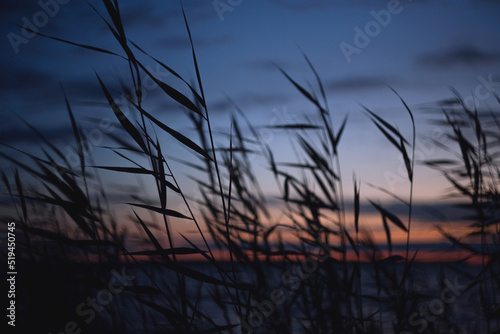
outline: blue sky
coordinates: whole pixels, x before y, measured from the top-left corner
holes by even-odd
[[[494,1],[403,1],[249,0],[216,1],[186,0],[183,4],[190,24],[214,128],[218,131],[228,131],[229,116],[233,109],[226,96],[234,100],[254,124],[262,128],[288,121],[302,121],[313,112],[312,106],[298,94],[273,63],[277,64],[302,84],[314,80],[300,51],[306,53],[317,69],[326,87],[334,122],[338,126],[346,113],[350,116],[340,151],[344,175],[349,179],[354,171],[360,179],[406,194],[408,186],[405,182],[390,183],[384,175],[388,172],[397,174],[402,162],[362,111],[361,104],[375,111],[398,126],[404,132],[410,130],[409,118],[399,100],[387,86],[393,87],[407,102],[415,113],[419,138],[441,139],[444,128],[429,123],[430,115],[422,111],[431,102],[452,97],[449,86],[455,87],[469,102],[476,93],[476,102],[481,110],[499,110],[489,90],[500,87],[500,4]],[[85,1],[75,0],[55,1],[5,1],[0,5],[1,37],[0,69],[3,79],[0,84],[0,141],[36,152],[37,137],[13,115],[21,116],[62,146],[71,146],[71,129],[60,87],[61,83],[83,128],[92,131],[96,127],[95,120],[114,119],[111,110],[103,106],[105,100],[94,73],[94,69],[118,97],[120,92],[119,79],[128,80],[126,63],[119,58],[82,49],[38,36],[26,38],[18,26],[30,22],[41,33],[118,52],[120,48],[94,10]],[[179,2],[175,1],[119,2],[128,37],[152,55],[165,62],[188,80],[195,80],[189,43]],[[194,134],[184,112],[173,102],[165,100],[157,87],[145,91],[145,100],[154,114],[188,136]],[[431,197],[438,197],[445,183],[438,174],[421,167],[416,173],[416,200],[429,200],[429,186],[433,191]],[[287,139],[281,132],[269,132],[265,133],[281,161],[292,160]],[[347,59],[340,45],[356,45],[358,30],[366,33],[370,40]],[[421,157],[427,159],[439,156],[439,150],[419,141]],[[120,163],[105,151],[95,149],[96,158],[105,166]],[[149,60],[150,70],[167,82],[179,85],[174,79]],[[386,25],[379,25],[373,13],[391,13]],[[171,155],[186,155],[184,149],[173,147]],[[98,11],[104,13],[102,3],[91,1]],[[262,172],[262,179],[265,183],[273,178]],[[223,144],[226,137],[218,136],[215,141]],[[125,181],[115,177],[109,179],[117,184]]]

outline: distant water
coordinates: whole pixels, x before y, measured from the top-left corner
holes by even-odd
[[[473,287],[467,292],[465,287],[481,272],[481,267],[463,264],[415,263],[412,268],[409,282],[413,296],[418,295],[421,299],[420,304],[415,306],[410,333],[426,333],[432,326],[443,323],[445,319],[453,322],[464,330],[459,333],[488,333],[485,320],[479,317],[481,306],[478,286]],[[373,264],[361,264],[361,284],[362,294],[366,296],[363,306],[364,315],[376,312],[376,319],[380,321],[383,333],[394,333],[394,310],[387,305],[368,298],[380,296],[378,287]],[[197,280],[186,278],[186,293],[190,302],[197,303],[197,308],[216,323],[221,325],[229,323],[240,323],[236,313],[230,306],[225,312],[212,298],[213,288],[207,283],[201,283]],[[127,272],[137,277],[133,283],[143,286],[154,286],[148,275],[155,281],[158,286],[172,288],[173,295],[179,299],[176,273],[160,266],[148,264],[143,264],[143,270],[135,265],[127,268]],[[274,289],[286,289],[287,284],[283,280],[284,271],[268,265],[264,269],[269,293]],[[126,320],[132,325],[130,333],[137,333],[144,332],[143,315],[135,311],[130,307],[120,307],[118,311],[127,313]],[[220,280],[220,275],[213,266],[205,263],[187,262],[182,265]],[[255,279],[249,267],[238,266],[237,282],[242,283],[253,283]],[[295,319],[293,323],[293,333],[302,333],[298,320],[301,316],[299,309],[295,307],[297,314],[290,315]],[[158,321],[157,326],[162,327],[162,314],[152,311],[150,317],[155,317]],[[164,302],[165,297],[158,296],[151,299],[168,307],[172,307],[168,302]],[[222,287],[219,292],[225,302],[231,301]],[[403,273],[404,263],[395,264],[396,271]],[[338,275],[342,275],[343,267],[336,263],[335,268]],[[450,285],[453,291],[454,284],[458,294],[457,298],[446,284]],[[500,292],[496,290],[496,295],[490,297],[500,301]],[[430,321],[425,319],[425,314],[419,313],[427,310]],[[229,262],[222,265],[226,271],[230,269]],[[476,330],[470,332],[465,329],[469,326],[473,326]],[[441,312],[440,307],[446,305],[446,312]],[[353,265],[348,265],[347,270],[350,274]],[[256,327],[256,333],[263,329]],[[148,324],[152,324],[151,320],[146,320]],[[157,333],[154,329],[151,333]],[[448,282],[443,284],[444,279]]]

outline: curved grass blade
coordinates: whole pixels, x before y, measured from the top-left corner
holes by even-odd
[[[161,66],[167,70],[170,73],[185,83],[189,88],[193,94],[196,98],[197,101],[205,108],[206,108],[206,104],[205,102],[192,86],[186,81],[176,72],[171,68],[156,58],[152,56],[146,52],[136,44],[131,41],[129,42],[133,45],[140,51],[155,61]],[[203,116],[202,114],[203,118],[206,118]]]
[[[25,198],[23,192],[23,188],[19,175],[18,169],[16,167],[15,172],[15,180],[18,193],[18,197],[20,198],[24,221],[26,221],[27,217],[27,208]]]
[[[372,119],[373,122],[376,123],[375,121],[376,120],[380,123],[391,132],[395,135],[400,138],[407,144],[409,144],[408,143],[397,129],[382,118],[367,108],[365,106],[361,105],[362,108],[373,117]],[[404,101],[402,102],[406,105]],[[373,118],[374,118],[376,119],[374,120],[373,120]]]
[[[138,174],[145,174],[154,175],[157,174],[153,171],[151,171],[141,167],[140,168],[132,167],[124,167],[104,166],[92,166],[90,167],[113,171],[129,173]]]
[[[16,25],[22,29],[34,34],[47,38],[57,41],[72,45],[91,50],[116,56],[126,60],[126,58],[116,53],[100,48],[92,46],[77,43],[66,40],[51,36],[40,33],[29,28],[25,26],[23,26],[16,24]]]
[[[158,79],[151,73],[147,70],[145,66],[140,63],[138,64],[142,69],[161,89],[169,96],[181,105],[205,118],[203,114],[198,108],[191,100],[181,93],[175,89],[164,82]]]
[[[83,175],[85,174],[85,163],[84,150],[81,137],[80,135],[80,131],[77,125],[72,111],[69,102],[62,86],[61,84],[61,89],[62,89],[66,105],[70,118],[74,135],[77,142],[78,148],[78,153],[80,161],[81,170]]]
[[[201,254],[208,253],[205,251],[201,251],[203,250],[187,247],[178,247],[174,248],[157,250],[151,250],[141,251],[131,252],[128,254],[135,255],[174,255],[172,254],[179,255],[184,255]]]
[[[308,99],[316,105],[319,106],[319,103],[315,97],[314,97],[304,88],[291,78],[282,68],[275,64],[275,65],[282,74],[294,85],[296,89]]]
[[[205,101],[205,97],[200,73],[196,55],[193,42],[192,37],[187,19],[185,13],[184,8],[181,3],[183,16],[187,32],[189,37],[192,53],[193,61],[197,78],[198,84],[200,91],[202,100]],[[208,111],[207,114],[204,118],[208,120]]]
[[[265,126],[268,128],[275,129],[288,129],[297,130],[316,129],[321,129],[321,127],[320,126],[304,123],[298,123],[296,124],[285,124],[269,126]]]
[[[149,151],[140,133],[126,117],[120,109],[114,100],[106,87],[97,73],[96,75],[103,91],[108,101],[108,102],[123,128],[125,129],[141,148],[145,152]]]
[[[404,224],[398,217],[387,210],[383,208],[379,205],[371,201],[369,201],[381,214],[385,216],[393,223],[404,231],[406,232],[408,231],[405,225]]]
[[[338,150],[338,145],[340,141],[342,135],[346,124],[348,119],[348,115],[346,115],[338,131],[336,136],[334,136],[334,139],[332,145],[333,145],[334,153],[337,154]]]
[[[392,254],[392,249],[391,234],[390,229],[388,225],[386,215],[382,214],[382,218],[384,230],[386,234],[387,243],[389,251],[389,254]]]
[[[163,130],[168,133],[175,138],[180,142],[191,149],[200,154],[206,159],[213,160],[208,153],[190,139],[186,137],[180,133],[169,127],[157,119],[142,108],[141,106],[135,105],[143,115],[150,119],[151,121]]]
[[[401,137],[400,139],[400,143],[401,153],[403,157],[409,180],[411,183],[413,180],[413,171],[412,164],[409,157],[405,147],[405,145]]]
[[[355,228],[356,233],[359,233],[359,223],[360,205],[360,184],[358,187],[358,182],[357,184],[355,177],[354,179],[354,202]]]
[[[143,221],[137,214],[135,211],[133,211],[137,221],[139,223],[146,233],[148,237],[157,250],[161,251],[164,249],[163,248],[156,238],[152,233],[145,223]]]
[[[148,205],[141,204],[135,203],[125,203],[134,206],[139,207],[156,212],[168,216],[191,220],[193,218],[191,218],[180,213],[174,210],[168,209],[164,209]]]

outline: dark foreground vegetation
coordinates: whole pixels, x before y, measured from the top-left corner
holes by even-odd
[[[411,243],[416,134],[412,112],[401,98],[401,106],[414,130],[407,135],[367,108],[366,114],[404,161],[409,189],[407,198],[393,197],[407,207],[407,216],[396,215],[375,201],[370,203],[380,214],[387,241],[379,245],[359,221],[362,203],[361,182],[355,179],[354,198],[345,199],[339,147],[347,121],[331,113],[320,77],[305,54],[304,65],[314,79],[312,86],[302,84],[277,67],[295,90],[312,104],[317,114],[305,123],[274,124],[274,128],[287,134],[297,149],[295,161],[279,162],[272,150],[236,104],[225,146],[214,145],[214,133],[192,42],[193,68],[197,78],[193,84],[126,37],[117,1],[103,0],[108,13],[101,13],[109,29],[124,51],[120,54],[86,45],[75,45],[125,61],[130,69],[130,82],[123,84],[122,101],[108,90],[104,77],[95,76],[121,132],[109,135],[114,144],[103,149],[122,158],[123,166],[99,166],[86,150],[86,139],[67,99],[67,108],[79,157],[78,165],[72,164],[62,150],[33,128],[40,138],[40,154],[35,156],[4,144],[0,156],[5,167],[2,172],[3,190],[12,199],[1,222],[16,222],[17,288],[17,329],[24,333],[117,333],[467,333],[494,333],[500,330],[499,166],[500,124],[497,114],[479,111],[463,104],[459,93],[436,106],[450,141],[442,147],[444,159],[418,162],[441,171],[469,213],[468,233],[458,235],[444,228],[440,231],[451,246],[465,253],[462,263],[427,264],[415,262],[418,251]],[[142,80],[145,76],[153,80],[167,99],[175,101],[189,116],[199,136],[189,139],[152,112],[142,99]],[[118,213],[102,179],[103,169],[151,182],[157,194],[129,193],[128,206]],[[251,164],[255,155],[264,159],[280,193],[281,221],[273,221],[272,209]],[[192,152],[194,160],[180,159],[186,169],[192,169],[199,196],[190,199],[171,164],[180,160],[165,153],[173,140]],[[178,80],[175,87],[157,78],[148,70],[147,64],[158,64]],[[179,220],[188,221],[197,231],[197,236],[183,236],[175,229]],[[392,240],[397,230],[407,236],[403,252],[396,252]],[[172,197],[184,203],[181,210],[167,205]],[[467,259],[475,259],[475,265],[465,263]],[[7,267],[5,255],[1,267]],[[185,26],[191,40],[187,19]]]

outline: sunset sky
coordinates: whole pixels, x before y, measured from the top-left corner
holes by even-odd
[[[191,29],[214,130],[227,133],[233,107],[226,97],[231,98],[264,133],[269,145],[275,149],[277,161],[294,161],[284,132],[269,130],[268,126],[305,121],[304,115],[313,117],[314,109],[294,88],[278,70],[275,63],[306,87],[313,77],[302,55],[302,50],[311,59],[325,85],[336,129],[347,113],[350,118],[339,148],[347,198],[352,198],[352,174],[362,181],[362,198],[388,202],[394,210],[404,216],[405,211],[390,202],[387,196],[367,186],[366,181],[388,189],[404,197],[408,197],[408,185],[399,174],[403,164],[396,152],[364,113],[361,105],[375,111],[411,138],[411,125],[408,115],[389,85],[403,97],[415,114],[417,129],[417,159],[422,160],[442,157],[443,153],[425,137],[445,142],[444,127],[430,122],[438,117],[425,111],[436,101],[453,98],[450,86],[456,88],[470,105],[475,102],[481,111],[499,111],[490,91],[500,88],[500,3],[495,1],[442,1],[292,0],[222,0],[218,1],[184,0],[183,4]],[[95,120],[114,119],[95,77],[94,69],[117,96],[120,92],[119,79],[129,80],[126,62],[119,58],[86,50],[37,36],[25,36],[18,25],[26,25],[44,34],[121,53],[121,49],[103,22],[86,1],[74,0],[68,1],[3,1],[0,7],[0,74],[0,141],[33,152],[39,152],[37,136],[16,117],[20,115],[72,155],[75,147],[60,85],[64,87],[77,118],[89,133],[95,128]],[[166,63],[189,81],[195,80],[189,41],[179,1],[149,1],[119,2],[128,38],[150,54]],[[415,175],[415,218],[428,233],[439,220],[425,209],[431,206],[451,222],[460,221],[460,215],[438,200],[446,193],[448,185],[440,174],[418,165]],[[166,101],[158,88],[145,87],[145,102],[156,116],[189,137],[196,136],[184,113],[173,101]],[[275,196],[278,192],[262,161],[255,159],[255,167],[269,197]],[[111,166],[124,163],[105,150],[94,148],[98,164]],[[155,75],[169,83],[179,83],[147,58],[142,57]],[[121,176],[109,173],[107,179],[111,186],[119,184],[138,185]],[[184,148],[173,145],[169,156],[191,156]],[[366,205],[365,222],[371,226],[375,211]],[[435,241],[431,236],[416,233],[416,242]],[[100,2],[90,1],[101,14],[105,12]],[[227,144],[227,137],[217,136],[216,143]],[[175,165],[180,175],[188,173],[179,165]],[[373,224],[373,230],[381,230],[379,222]],[[8,166],[6,160],[0,160],[1,168]],[[187,188],[193,186],[187,179],[183,180]],[[2,146],[2,152],[13,152]]]

